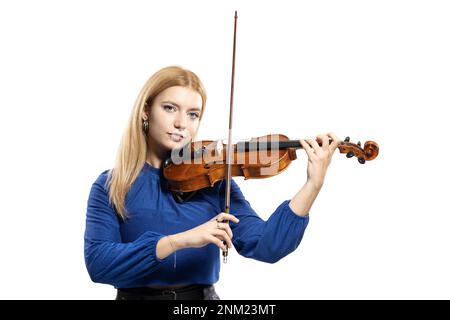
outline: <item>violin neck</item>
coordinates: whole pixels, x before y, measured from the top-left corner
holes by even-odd
[[[302,147],[299,140],[286,140],[284,141],[276,141],[278,142],[270,141],[250,141],[238,142],[236,145],[237,150],[242,152],[249,151],[267,150],[278,149],[278,150],[290,148],[301,149]]]
[[[283,140],[281,141],[252,141],[238,142],[236,145],[237,150],[242,152],[247,151],[270,150],[275,149],[279,150],[291,148],[298,149],[304,149],[301,145],[299,140]],[[317,141],[319,146],[323,146],[321,141]],[[328,143],[331,144],[333,140],[331,138]]]

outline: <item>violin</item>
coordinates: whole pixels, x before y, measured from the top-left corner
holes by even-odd
[[[292,161],[297,159],[296,150],[303,148],[298,140],[290,140],[287,136],[280,134],[272,134],[233,144],[230,148],[220,140],[214,141],[203,141],[191,142],[178,149],[173,150],[170,157],[163,162],[163,175],[167,179],[169,188],[173,192],[191,192],[213,186],[216,182],[227,178],[227,151],[231,149],[231,157],[230,169],[232,177],[243,176],[245,180],[272,177],[286,170]],[[379,145],[373,141],[367,141],[362,149],[360,142],[351,144],[349,136],[337,146],[341,154],[346,154],[347,158],[356,157],[361,164],[376,158],[379,152]],[[322,142],[318,141],[320,147]]]

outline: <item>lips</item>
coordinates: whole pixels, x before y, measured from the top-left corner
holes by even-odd
[[[185,137],[181,134],[175,133],[168,133],[169,136],[172,141],[179,142],[183,140],[184,138]]]
[[[180,137],[182,139],[185,137],[181,134],[177,133],[169,133],[170,135],[174,135]]]

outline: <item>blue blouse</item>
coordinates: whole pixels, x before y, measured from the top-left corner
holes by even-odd
[[[210,244],[201,248],[186,248],[176,252],[176,268],[174,268],[174,253],[162,260],[156,257],[156,243],[164,236],[185,231],[211,220],[219,213],[224,211],[225,181],[217,182],[213,187],[200,190],[188,202],[178,203],[168,189],[166,180],[162,174],[162,170],[145,163],[136,180],[132,185],[125,199],[125,206],[128,212],[128,218],[124,221],[118,217],[115,210],[109,203],[108,190],[105,184],[108,172],[103,172],[93,184],[88,200],[85,235],[85,262],[92,281],[102,283],[110,284],[117,288],[124,288],[157,285],[214,284],[219,278],[221,251],[216,245]],[[237,224],[230,222],[233,233],[232,243],[234,247],[240,255],[269,263],[273,263],[292,252],[298,247],[310,217],[300,217],[290,209],[288,200],[281,203],[266,222],[261,219],[246,200],[236,182],[232,179],[231,192],[230,213],[234,215],[241,221]]]

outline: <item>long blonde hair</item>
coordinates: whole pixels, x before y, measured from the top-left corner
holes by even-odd
[[[110,202],[115,208],[118,215],[124,220],[127,216],[127,211],[125,207],[125,198],[131,186],[146,162],[147,150],[146,134],[143,131],[143,114],[146,106],[151,107],[155,99],[161,92],[170,87],[177,86],[187,87],[194,90],[200,94],[202,98],[202,108],[200,120],[204,112],[206,101],[206,93],[203,85],[197,75],[186,69],[176,66],[169,66],[158,71],[149,78],[141,90],[135,102],[129,121],[122,138],[118,151],[114,168],[108,172],[107,185],[109,188],[109,198]]]

